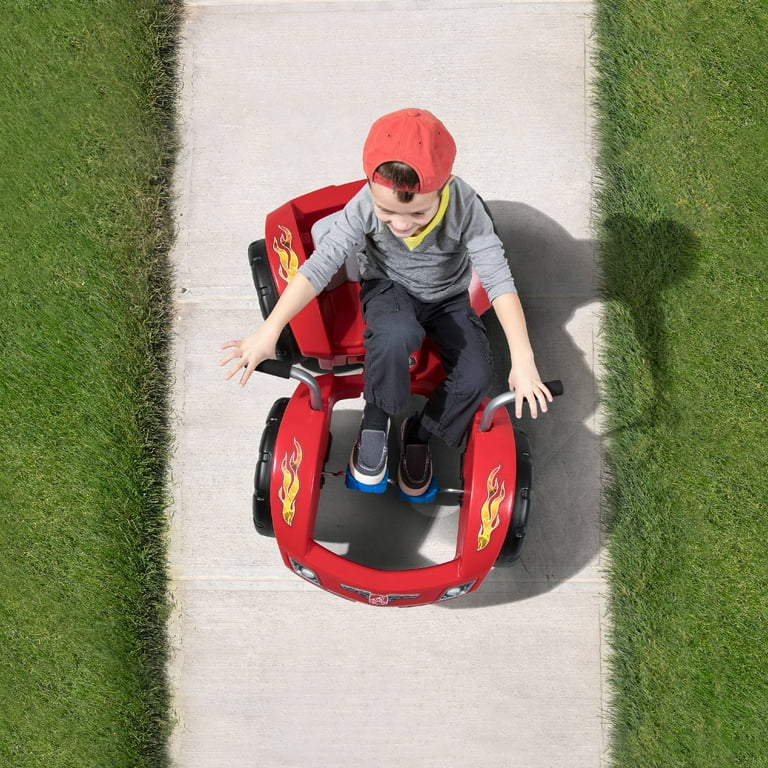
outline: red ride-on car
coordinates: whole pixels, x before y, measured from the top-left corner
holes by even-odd
[[[493,566],[509,566],[519,558],[528,523],[533,470],[530,443],[525,433],[513,427],[506,406],[515,398],[509,391],[481,404],[467,435],[462,464],[462,488],[452,491],[461,497],[455,557],[448,562],[404,570],[382,570],[355,563],[321,545],[313,537],[324,476],[344,473],[324,471],[329,451],[331,414],[337,402],[360,397],[363,389],[364,331],[355,258],[348,262],[320,295],[295,317],[282,334],[276,352],[277,360],[263,362],[257,370],[301,382],[291,397],[275,401],[263,430],[255,476],[253,518],[258,533],[275,537],[286,566],[307,581],[347,599],[383,606],[409,606],[445,601],[476,590]],[[266,217],[265,238],[250,244],[249,258],[263,316],[269,315],[286,285],[329,227],[333,217],[366,182],[359,181],[323,188],[289,201]],[[436,350],[428,340],[411,357],[412,394],[427,397],[444,376]],[[470,289],[472,305],[481,317],[491,305],[476,277]],[[554,395],[563,392],[559,381],[549,383]],[[438,491],[433,488],[424,501],[431,502]],[[393,503],[402,503],[391,488]]]

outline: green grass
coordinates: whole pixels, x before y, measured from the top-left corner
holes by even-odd
[[[611,592],[614,761],[621,768],[768,766],[768,679],[765,660],[768,629],[768,516],[765,509],[768,496],[768,335],[768,71],[765,52],[768,39],[768,7],[763,0],[680,0],[596,0],[596,20],[601,184],[598,197],[605,303],[605,405],[609,422],[609,486],[607,490]]]
[[[167,254],[173,232],[168,192],[174,152],[174,59],[180,4],[174,0],[2,0],[0,34],[0,336],[3,350],[0,359],[0,528],[0,765],[16,768],[164,766],[170,717],[166,673],[165,467],[168,448],[167,414],[170,277]]]

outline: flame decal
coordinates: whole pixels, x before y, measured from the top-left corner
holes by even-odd
[[[478,535],[478,540],[477,551],[484,549],[489,543],[493,532],[498,526],[500,522],[498,512],[501,503],[505,497],[505,486],[503,482],[499,485],[497,479],[497,475],[501,468],[501,464],[491,471],[487,479],[487,497],[481,508],[481,525]]]
[[[283,475],[282,486],[278,493],[279,498],[283,506],[282,511],[283,517],[286,523],[290,526],[295,514],[295,501],[300,489],[300,484],[298,474],[298,470],[301,464],[303,456],[302,448],[294,437],[294,450],[290,456],[286,453],[281,464],[281,468]]]
[[[275,253],[279,258],[280,263],[280,267],[278,271],[281,278],[287,283],[293,278],[298,268],[298,257],[292,246],[292,240],[293,236],[291,230],[284,226],[277,225],[281,233],[279,240],[277,236],[273,237],[272,248]]]

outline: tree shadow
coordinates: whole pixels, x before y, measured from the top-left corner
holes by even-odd
[[[669,307],[667,289],[689,277],[694,271],[700,256],[700,243],[692,232],[677,222],[667,219],[649,221],[627,216],[615,216],[607,219],[604,225],[601,260],[601,286],[604,298],[617,309],[611,313],[613,336],[623,341],[616,348],[616,362],[625,368],[628,384],[625,390],[619,370],[609,371],[612,388],[633,401],[627,410],[628,426],[652,425],[662,418],[667,422],[676,417],[668,401],[671,372],[666,317]]]

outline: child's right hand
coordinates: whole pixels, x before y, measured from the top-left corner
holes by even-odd
[[[276,341],[264,326],[253,334],[243,339],[229,341],[222,344],[222,349],[231,349],[228,355],[220,361],[220,365],[224,366],[235,359],[235,364],[225,373],[225,379],[230,380],[239,370],[244,369],[239,382],[240,387],[244,386],[257,366],[266,359],[271,359],[275,357],[275,351]]]
[[[244,369],[239,382],[241,387],[245,385],[256,367],[265,360],[274,358],[276,345],[283,328],[316,296],[316,292],[307,278],[302,273],[297,273],[286,288],[275,306],[260,328],[253,334],[244,339],[229,341],[223,344],[221,348],[233,350],[219,362],[221,366],[225,365],[233,360],[237,361],[224,376],[226,380],[231,379],[239,370]]]

